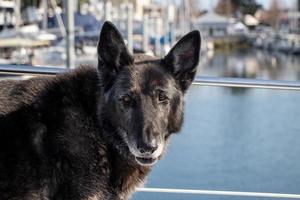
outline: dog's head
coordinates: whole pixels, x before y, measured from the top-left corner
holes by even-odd
[[[199,31],[193,31],[183,37],[170,51],[163,59],[156,59],[143,55],[131,55],[128,50],[121,35],[112,23],[107,22],[103,25],[98,46],[98,66],[103,82],[105,101],[106,118],[108,118],[108,122],[114,131],[113,132],[119,140],[119,145],[124,145],[128,149],[127,153],[133,155],[138,164],[148,166],[154,164],[163,153],[168,139],[171,134],[179,131],[182,125],[183,119],[183,96],[194,79],[199,58],[200,44],[201,40]]]

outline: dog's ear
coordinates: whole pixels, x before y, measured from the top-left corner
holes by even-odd
[[[107,84],[117,74],[121,67],[129,65],[133,63],[133,58],[129,52],[125,44],[121,34],[114,25],[110,22],[106,21],[103,25],[100,35],[100,37],[97,48],[98,58],[98,68],[101,72],[104,78],[104,83]]]
[[[164,64],[173,74],[178,81],[184,93],[188,88],[192,82],[195,76],[200,54],[201,38],[199,31],[196,30],[189,33],[182,38],[170,51],[162,60]]]

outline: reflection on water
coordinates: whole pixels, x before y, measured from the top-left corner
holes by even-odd
[[[167,155],[156,166],[150,176],[146,187],[221,190],[290,193],[300,193],[300,163],[299,159],[300,151],[300,109],[299,105],[300,99],[300,92],[258,89],[245,89],[198,86],[192,86],[186,100],[185,124],[180,134],[173,137]],[[212,76],[224,76],[251,77],[267,79],[300,80],[300,61],[299,57],[280,54],[271,54],[260,51],[249,51],[245,52],[217,53],[211,57],[207,57],[202,60],[199,75]],[[198,195],[138,193],[134,195],[134,200],[161,200],[170,199],[205,200],[210,199],[231,200],[258,199],[247,197],[230,197]]]
[[[202,56],[199,69],[198,71],[198,75],[205,76],[220,76],[231,77],[254,78],[261,79],[284,80],[300,80],[300,56],[285,54],[277,52],[270,52],[259,50],[254,49],[252,50],[243,50],[227,52],[208,52]]]
[[[299,159],[300,151],[300,109],[299,105],[300,99],[300,93],[292,91],[280,91],[257,89],[240,90],[225,88],[193,86],[187,97],[184,129],[180,134],[173,137],[167,154],[154,169],[146,186],[152,187],[196,189],[223,190],[289,193],[300,193],[300,163]],[[217,199],[225,200],[238,199],[254,199],[256,198],[202,196],[196,195],[178,195],[137,193],[134,199],[138,200],[188,199],[196,200]]]

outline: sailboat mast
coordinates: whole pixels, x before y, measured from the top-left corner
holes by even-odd
[[[15,0],[15,5],[16,21],[15,28],[18,33],[19,31],[19,30],[21,22],[21,0]]]

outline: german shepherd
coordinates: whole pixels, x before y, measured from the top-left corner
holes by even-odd
[[[98,67],[84,66],[70,72],[47,77],[38,77],[25,80],[6,80],[0,82],[0,200],[123,200],[128,199],[137,186],[141,185],[152,167],[163,154],[170,135],[179,131],[183,122],[183,113],[184,95],[194,79],[199,58],[200,44],[200,31],[193,31],[184,36],[170,51],[164,58],[158,59],[144,55],[131,55],[128,50],[120,33],[112,23],[106,21],[102,28],[97,48],[98,54]]]

